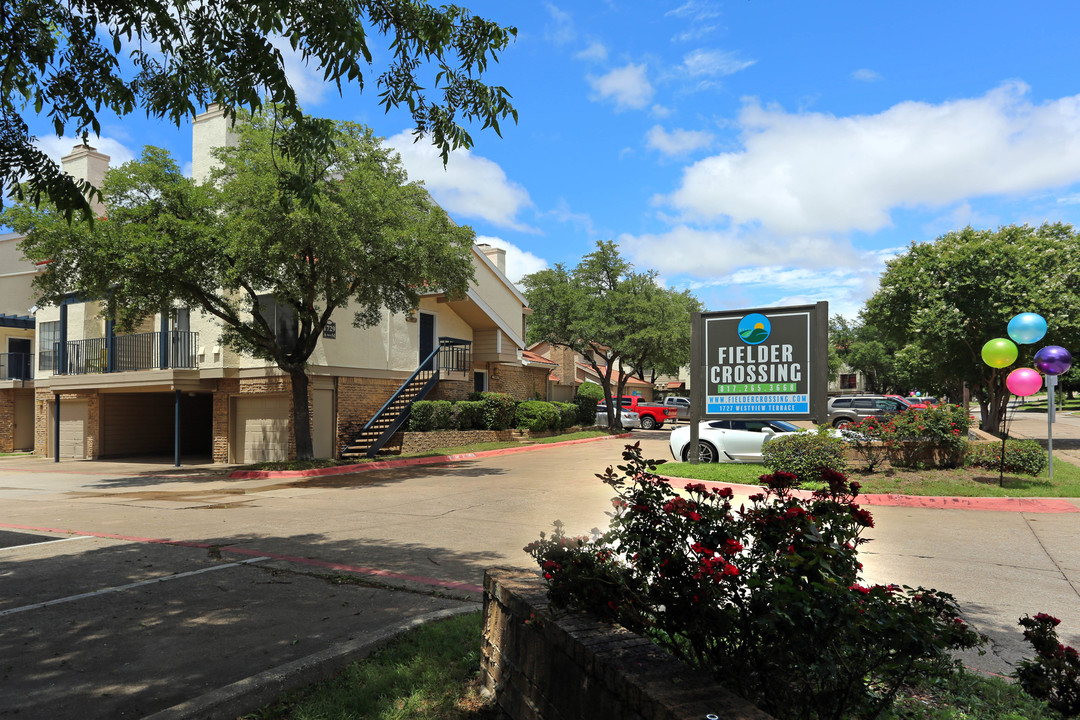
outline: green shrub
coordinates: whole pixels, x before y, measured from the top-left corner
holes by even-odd
[[[492,430],[506,430],[514,426],[517,402],[509,394],[490,392],[484,392],[482,396],[483,429]]]
[[[578,411],[578,406],[572,403],[552,402],[551,404],[557,409],[559,417],[557,425],[557,429],[562,430],[569,428],[577,423]]]
[[[655,475],[656,461],[644,460],[638,446],[627,446],[623,464],[598,476],[618,493],[607,532],[592,537],[569,537],[557,521],[555,533],[526,546],[546,580],[552,607],[572,606],[642,634],[780,720],[880,717],[899,689],[919,680],[951,675],[960,665],[950,652],[977,646],[983,639],[962,620],[953,596],[935,590],[863,583],[857,548],[867,541],[861,534],[873,525],[873,516],[856,502],[860,486],[836,472],[824,471],[825,488],[804,499],[793,494],[794,477],[783,472],[761,477],[764,490],[735,505],[731,488],[711,488],[692,482],[679,489]],[[828,439],[810,432],[800,442]]]
[[[1080,714],[1080,653],[1074,648],[1060,643],[1055,629],[1061,620],[1044,613],[1039,613],[1032,617],[1026,615],[1019,620],[1019,624],[1025,628],[1023,635],[1033,646],[1037,654],[1035,659],[1021,659],[1014,674],[1024,691],[1036,698],[1047,701],[1050,707],[1058,711],[1065,717],[1075,717]]]
[[[577,397],[584,397],[593,399],[594,404],[605,401],[604,391],[602,387],[598,384],[590,382],[583,382],[579,387],[577,393]]]
[[[453,402],[446,400],[431,401],[432,413],[432,425],[434,430],[446,430],[452,428],[452,410]]]
[[[774,473],[782,472],[793,474],[799,483],[820,480],[822,471],[828,469],[839,473],[846,470],[846,460],[844,455],[845,441],[826,433],[818,432],[802,432],[777,436],[763,445],[763,463]]]
[[[579,394],[572,399],[577,411],[577,422],[584,426],[590,426],[595,425],[597,409],[597,403],[593,398]]]
[[[544,401],[531,400],[522,402],[517,405],[514,424],[516,428],[536,432],[546,431],[556,427],[559,417],[558,411],[551,403]]]
[[[883,438],[890,451],[890,462],[894,465],[908,467],[926,466],[935,467],[956,467],[962,464],[967,450],[967,436],[971,421],[966,409],[958,405],[944,404],[923,409],[910,409],[888,418],[883,428]]]
[[[889,450],[886,441],[888,419],[877,416],[869,416],[858,422],[850,424],[841,431],[858,458],[862,460],[866,471],[871,472],[884,463],[888,456]]]
[[[453,404],[453,411],[452,426],[460,430],[471,430],[482,429],[484,424],[483,415],[483,403],[480,401],[460,401]]]
[[[433,401],[417,401],[412,404],[408,426],[409,431],[414,432],[426,432],[434,429],[433,416]]]
[[[1005,459],[1002,471],[1013,474],[1021,473],[1037,477],[1048,466],[1047,451],[1035,440],[1007,440],[1005,444]],[[1000,442],[972,445],[966,458],[969,465],[996,471],[1001,467],[1001,452],[1002,446]]]

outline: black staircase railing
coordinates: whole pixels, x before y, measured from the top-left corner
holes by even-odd
[[[420,362],[418,368],[368,422],[347,447],[343,455],[365,455],[373,458],[402,427],[409,418],[412,404],[426,397],[439,381],[443,372],[466,372],[471,366],[471,342],[454,338],[440,337],[438,346]]]
[[[169,331],[165,333],[152,332],[70,341],[66,342],[66,366],[60,369],[61,374],[74,375],[159,369],[198,369],[197,355],[198,333],[183,331]],[[59,343],[54,353],[58,356]]]
[[[0,353],[0,380],[28,380],[33,379],[34,354],[29,353]]]

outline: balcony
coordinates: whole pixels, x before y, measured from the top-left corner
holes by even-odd
[[[29,353],[0,353],[0,380],[33,380],[34,355]]]
[[[54,344],[52,352],[42,352],[41,368],[55,367],[57,374],[76,375],[162,369],[198,369],[197,355],[198,333],[182,331],[152,332],[114,336],[110,338],[93,338],[66,342],[66,360],[60,360],[59,343]]]

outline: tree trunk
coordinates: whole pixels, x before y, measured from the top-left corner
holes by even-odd
[[[289,369],[292,388],[293,412],[293,423],[295,438],[297,460],[313,460],[313,448],[309,399],[309,380],[303,368],[295,369]]]

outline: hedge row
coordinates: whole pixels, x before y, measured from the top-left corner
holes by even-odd
[[[412,432],[424,432],[436,430],[503,430],[513,428],[532,431],[561,430],[577,424],[593,424],[595,420],[595,403],[590,403],[592,416],[584,420],[578,404],[532,400],[519,402],[504,393],[486,392],[474,395],[478,400],[452,402],[443,400],[413,402],[408,428]]]

